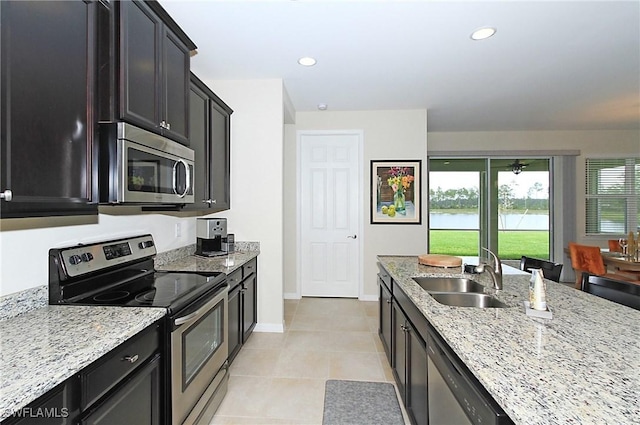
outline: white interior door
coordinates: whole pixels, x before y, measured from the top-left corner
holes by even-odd
[[[298,136],[300,157],[300,205],[299,209],[300,251],[301,296],[348,297],[359,297],[360,260],[360,189],[360,146],[363,132],[300,132]]]

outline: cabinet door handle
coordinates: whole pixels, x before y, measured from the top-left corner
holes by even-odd
[[[5,190],[1,193],[0,194],[0,199],[3,199],[8,202],[12,200],[12,191],[10,190]]]
[[[166,128],[166,123],[164,120],[160,122],[160,127],[162,128]]]
[[[393,300],[390,299],[386,300],[387,305],[388,304],[391,304],[393,302],[391,301]]]
[[[350,235],[346,237],[352,239],[357,239],[357,235],[355,234],[354,235]]]
[[[122,361],[126,361],[131,363],[135,363],[138,359],[140,357],[136,354],[137,355],[130,356],[126,356],[122,358]]]
[[[169,130],[170,130],[171,126],[170,128],[170,122],[169,124],[167,121],[166,126],[165,128]]]

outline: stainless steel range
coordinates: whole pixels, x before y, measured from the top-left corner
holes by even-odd
[[[226,274],[218,272],[161,272],[154,269],[153,259],[157,252],[151,234],[134,237],[49,250],[49,304],[118,306],[127,307],[161,307],[167,309],[163,346],[165,394],[164,398],[166,423],[175,425],[208,424],[225,394],[228,380],[228,325],[228,307]]]

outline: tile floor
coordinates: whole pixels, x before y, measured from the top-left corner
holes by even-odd
[[[393,377],[377,333],[378,325],[378,303],[360,301],[353,299],[319,298],[304,298],[300,300],[285,300],[285,333],[253,333],[231,365],[228,392],[210,424],[322,424],[325,381],[331,379],[394,382]]]

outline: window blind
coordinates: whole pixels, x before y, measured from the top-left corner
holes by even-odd
[[[640,204],[639,200],[640,194],[640,158],[626,158],[598,159],[588,158],[586,162],[586,234],[625,234],[629,231],[637,231],[640,227]]]

